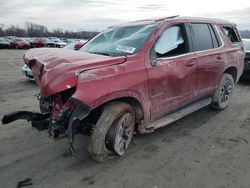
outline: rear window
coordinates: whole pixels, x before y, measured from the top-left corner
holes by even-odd
[[[238,34],[237,35],[237,31],[236,28],[232,27],[229,27],[225,26],[224,25],[223,30],[225,34],[232,43],[235,43],[240,42],[240,38]]]
[[[200,23],[191,23],[192,27],[194,42],[195,49],[196,51],[200,51],[207,50],[219,47],[220,45],[220,43],[214,29],[213,28],[210,24]]]

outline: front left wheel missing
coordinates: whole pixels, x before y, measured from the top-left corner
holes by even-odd
[[[94,159],[101,162],[107,160],[112,153],[117,154],[121,156],[125,153],[129,146],[132,140],[135,124],[135,113],[133,109],[129,104],[122,102],[114,102],[106,106],[95,127],[91,135],[88,149],[91,156]]]

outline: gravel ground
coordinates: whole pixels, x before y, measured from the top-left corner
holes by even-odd
[[[134,188],[171,188],[250,188],[250,82],[241,82],[236,86],[231,106],[227,109],[220,112],[205,108],[186,117],[177,122],[146,135],[136,135],[133,143],[124,157],[118,157],[104,163],[97,163],[88,156],[86,149],[88,138],[80,135],[76,137],[76,148],[77,156],[73,158],[66,155],[68,150],[67,140],[55,141],[48,138],[47,132],[37,132],[26,122],[20,120],[8,125],[0,125],[0,188],[15,188],[18,182],[26,178],[32,178],[33,185],[29,187],[40,188],[104,187],[113,188],[127,187]],[[18,110],[29,110],[38,111],[38,104],[35,95],[38,91],[37,86],[31,81],[26,80],[20,71],[23,64],[22,57],[25,50],[0,50],[0,118],[6,113]]]

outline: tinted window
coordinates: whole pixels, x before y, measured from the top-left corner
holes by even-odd
[[[220,45],[218,41],[218,39],[215,33],[215,31],[213,27],[209,24],[209,27],[212,39],[213,45],[214,48],[218,48]]]
[[[223,27],[223,30],[224,32],[227,36],[231,42],[235,43],[240,41],[240,39],[237,34],[235,29],[232,27]]]
[[[199,51],[211,49],[213,48],[213,41],[211,37],[210,30],[208,24],[198,24],[194,23],[196,24],[192,24],[192,28],[194,37],[194,44],[196,51]]]

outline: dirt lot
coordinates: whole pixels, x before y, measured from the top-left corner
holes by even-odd
[[[68,150],[67,139],[56,142],[48,138],[46,131],[38,132],[30,127],[26,121],[18,121],[8,125],[0,125],[0,188],[15,188],[18,182],[26,178],[32,178],[33,186],[37,188],[88,187],[99,187],[118,188],[122,187],[161,188],[173,187],[178,188],[225,188],[229,187],[236,188],[250,188],[250,82],[237,84],[231,105],[227,110],[219,112],[206,108],[194,113],[187,117],[169,126],[147,135],[136,135],[133,143],[126,155],[122,159],[118,157],[105,163],[98,163],[90,159],[86,151],[86,146],[89,138],[80,135],[76,139],[76,148],[77,156],[73,158],[69,157],[66,152]],[[0,118],[5,113],[17,110],[38,110],[37,101],[34,96],[39,90],[34,83],[25,79],[21,73],[23,50],[0,50]]]

